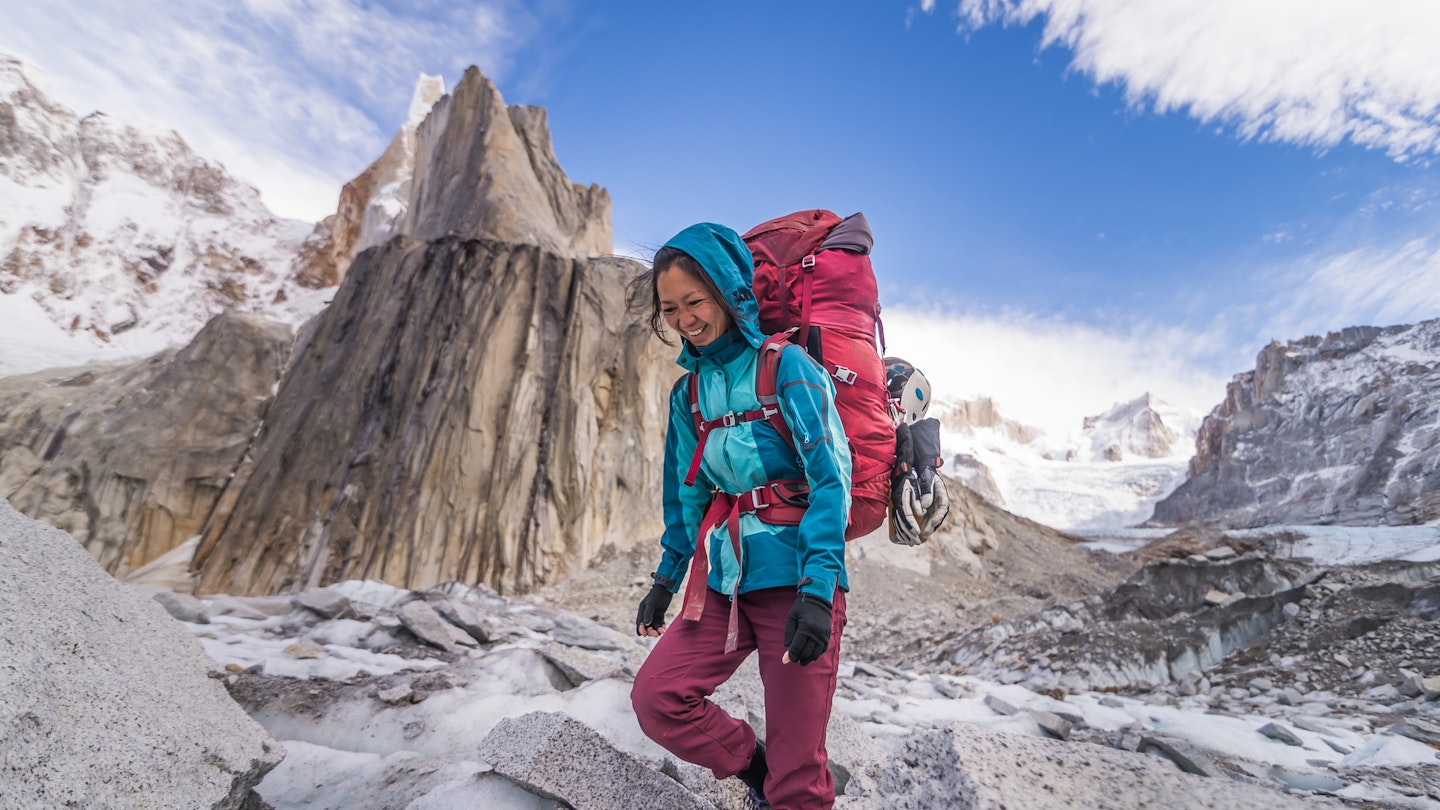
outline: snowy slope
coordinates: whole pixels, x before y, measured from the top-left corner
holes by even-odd
[[[938,402],[934,413],[942,422],[942,443],[949,472],[966,480],[979,493],[997,501],[990,488],[999,492],[998,504],[1018,515],[1061,529],[1093,529],[1134,525],[1148,519],[1155,503],[1183,483],[1201,416],[1174,407],[1147,393],[1136,399],[1116,405],[1103,414],[1087,418],[1068,436],[1056,437],[1004,417],[994,401],[982,400]]]
[[[0,137],[0,287],[0,375],[27,371],[62,362],[143,354],[190,339],[209,318],[228,307],[257,312],[300,292],[288,278],[290,263],[307,224],[278,220],[261,202],[255,189],[229,176],[221,166],[195,154],[178,134],[147,131],[114,121],[99,112],[82,117],[49,99],[34,66],[0,51],[0,99],[12,118]]]

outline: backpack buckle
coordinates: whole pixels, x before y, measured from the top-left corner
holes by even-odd
[[[765,494],[768,488],[767,485],[761,485],[753,488],[750,493],[751,503],[753,509],[758,511],[771,505],[765,498]]]
[[[722,426],[728,428],[738,425],[737,414],[732,411],[725,414],[721,418],[721,422]]]
[[[810,270],[816,265],[816,258],[813,253],[804,257],[801,262],[801,268],[805,270]]]
[[[841,366],[837,366],[831,375],[836,379],[847,384],[854,384],[858,376],[856,372],[846,367]]]

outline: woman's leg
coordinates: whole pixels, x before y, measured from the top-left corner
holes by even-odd
[[[630,698],[641,727],[647,736],[681,759],[710,769],[719,780],[737,774],[750,763],[757,737],[748,723],[732,717],[708,699],[717,686],[729,678],[755,647],[755,637],[742,611],[739,623],[738,648],[730,654],[724,653],[730,607],[729,599],[707,587],[705,608],[698,622],[676,618],[665,631],[636,675]]]
[[[837,681],[840,643],[846,621],[844,592],[837,589],[833,605],[830,645],[822,656],[806,666],[783,662],[785,620],[797,594],[793,588],[773,588],[741,596],[741,614],[749,623],[759,652],[760,673],[765,687],[767,761],[769,772],[764,793],[775,810],[808,810],[832,807],[835,797],[833,779],[828,769],[825,736]]]

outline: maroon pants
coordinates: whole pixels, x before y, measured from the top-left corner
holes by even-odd
[[[631,697],[642,731],[680,759],[709,768],[719,780],[735,775],[749,764],[757,738],[749,723],[733,718],[708,699],[717,686],[729,678],[752,651],[758,650],[760,674],[764,685],[768,777],[765,784],[766,796],[775,810],[806,810],[832,807],[835,787],[827,766],[825,736],[837,679],[840,640],[846,621],[844,591],[835,591],[830,646],[820,658],[804,667],[782,663],[785,621],[797,595],[794,588],[772,588],[739,595],[739,646],[733,653],[724,653],[730,603],[726,597],[707,587],[705,610],[697,622],[677,618],[665,631],[636,676]]]

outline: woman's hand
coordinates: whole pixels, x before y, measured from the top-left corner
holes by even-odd
[[[797,663],[803,667],[819,658],[828,649],[831,633],[832,605],[825,600],[810,594],[800,593],[788,614],[783,637],[787,649],[782,658],[782,663]]]
[[[673,596],[671,592],[666,586],[656,583],[640,603],[637,615],[637,635],[642,636],[657,637],[662,636],[666,626],[665,615]]]

